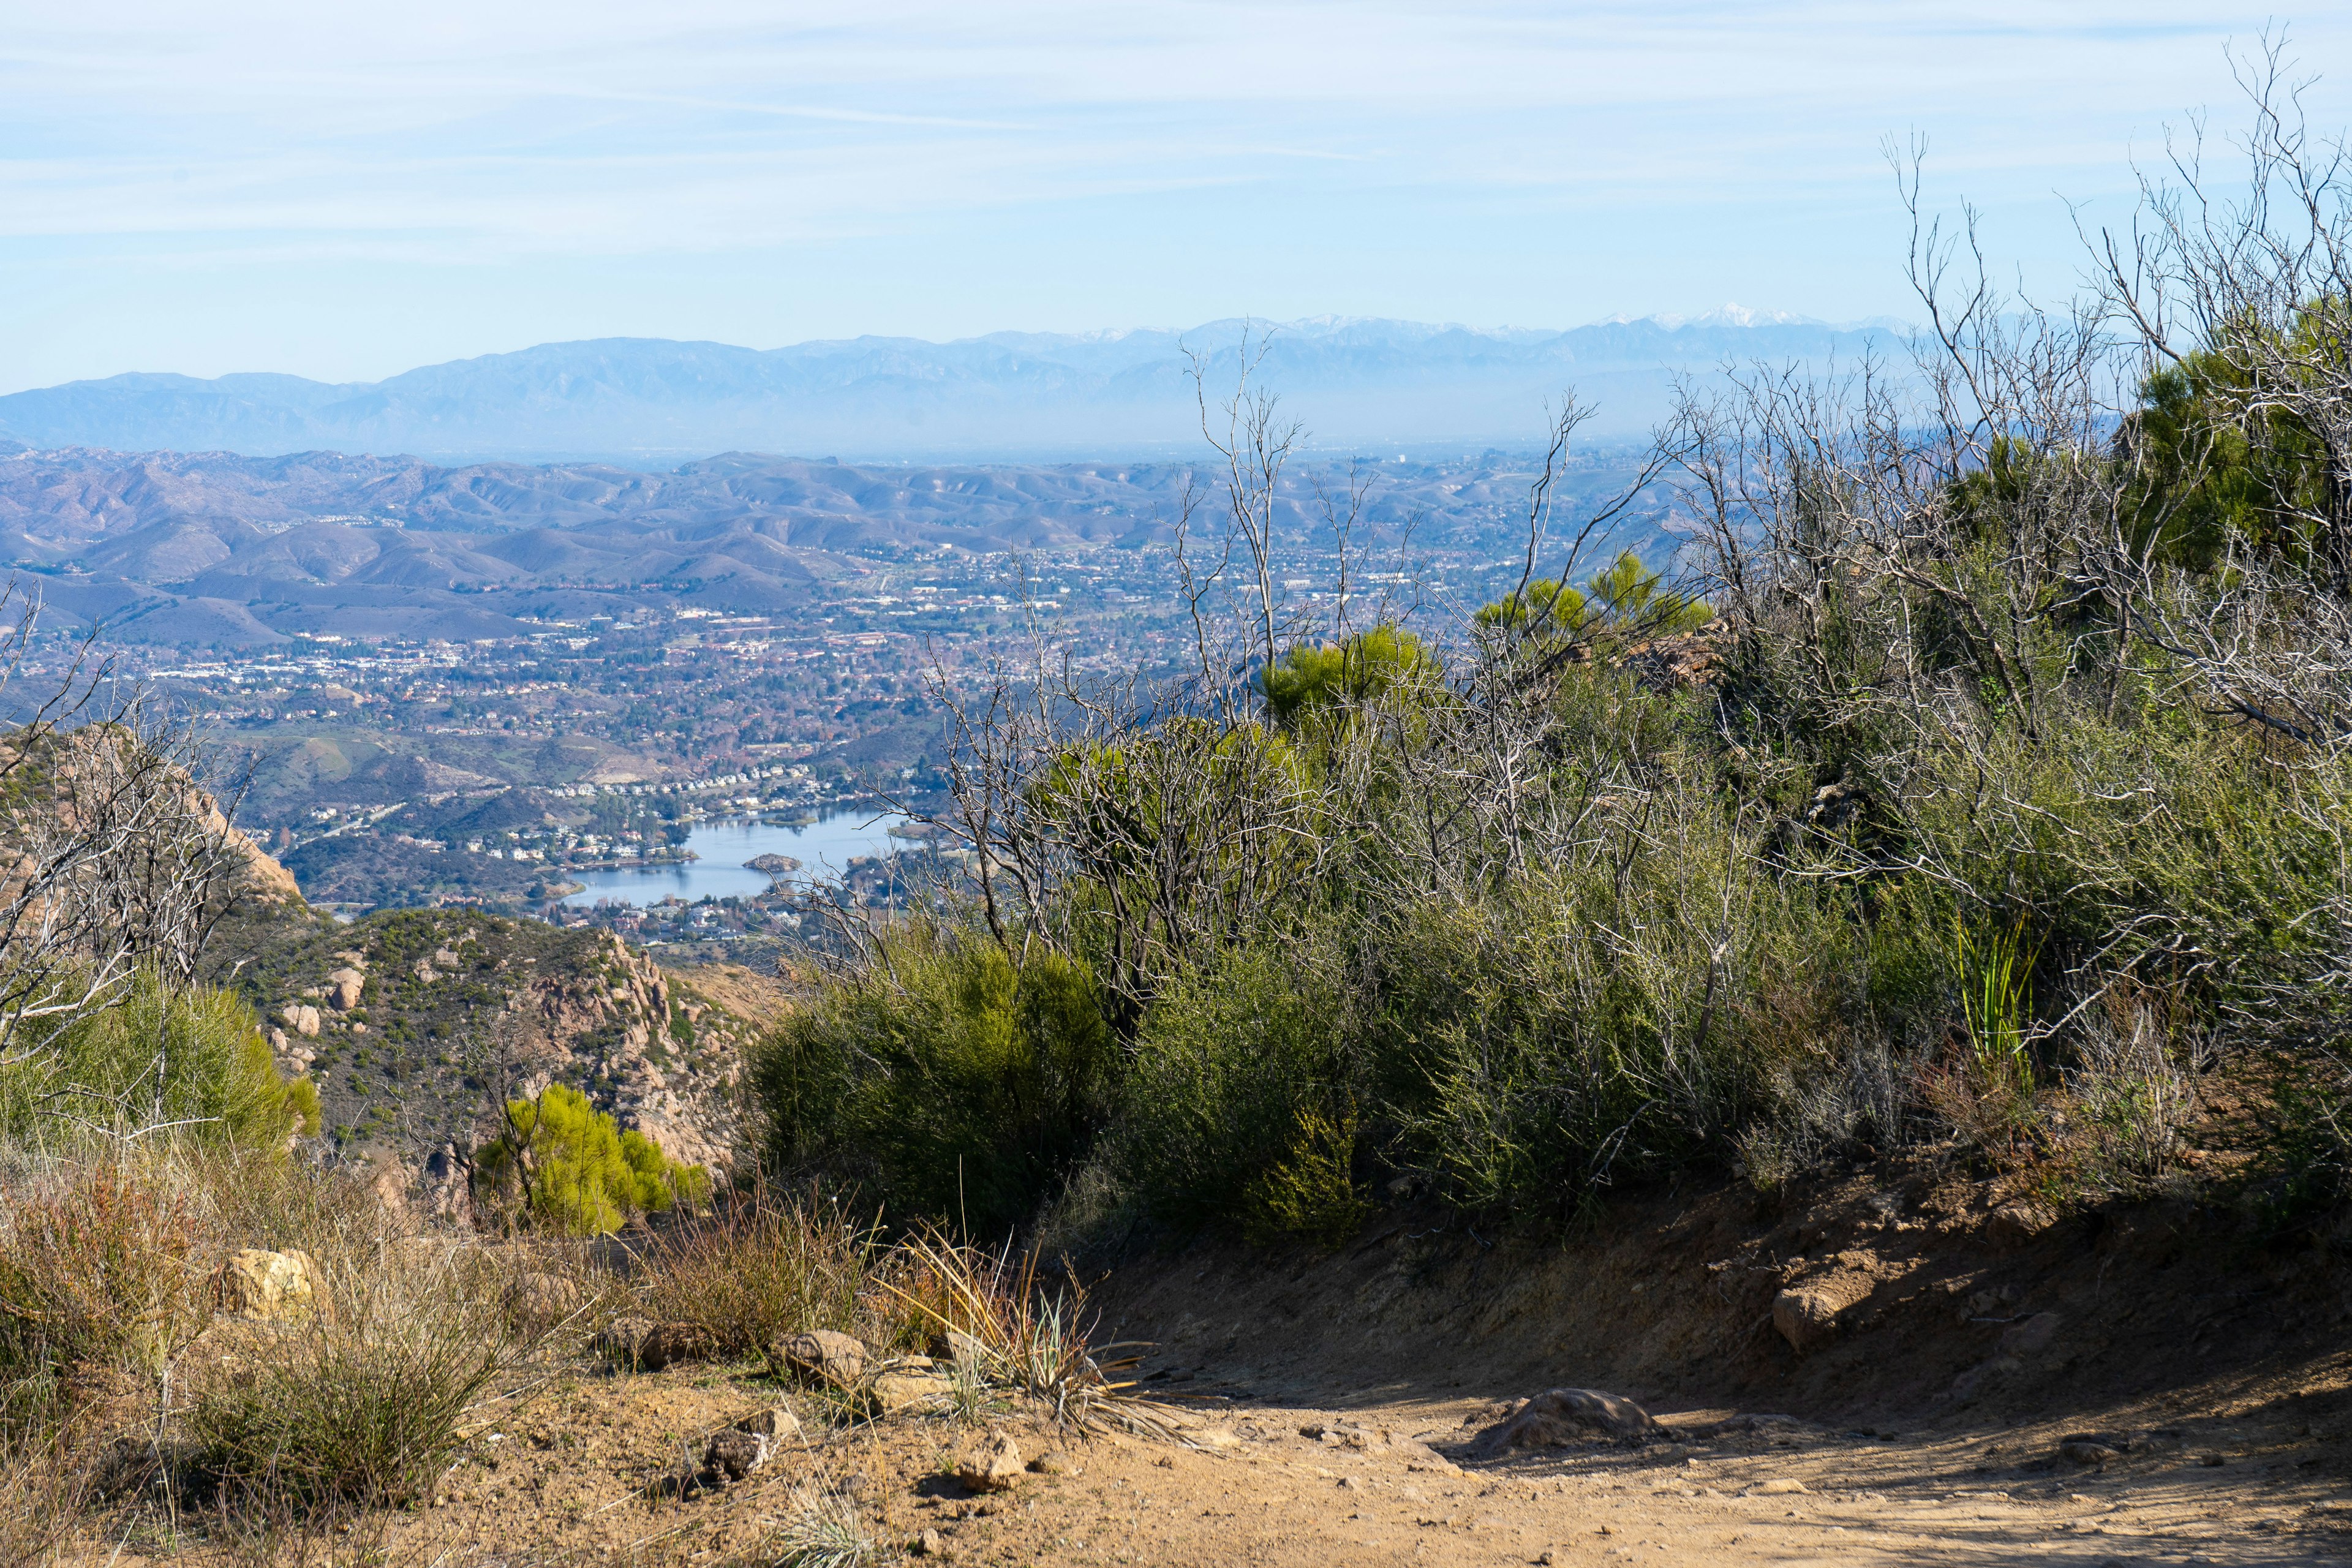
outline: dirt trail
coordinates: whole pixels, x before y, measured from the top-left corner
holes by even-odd
[[[2352,1283],[2332,1248],[2264,1251],[2232,1235],[2226,1216],[2148,1205],[2052,1223],[1959,1185],[1854,1180],[1764,1209],[1731,1190],[1622,1207],[1605,1233],[1516,1244],[1393,1214],[1339,1254],[1285,1260],[1209,1244],[1134,1256],[1096,1289],[1102,1338],[1150,1342],[1140,1388],[1185,1419],[1189,1444],[1058,1431],[1008,1409],[978,1423],[933,1415],[833,1429],[820,1403],[741,1366],[695,1365],[630,1376],[586,1364],[487,1415],[494,1427],[438,1485],[433,1506],[367,1520],[332,1560],[512,1567],[614,1563],[656,1568],[772,1563],[775,1528],[811,1486],[848,1497],[890,1562],[930,1538],[940,1557],[964,1563],[1232,1565],[1596,1563],[2304,1563],[2352,1559]],[[1553,1386],[1599,1387],[1642,1401],[1667,1430],[1647,1445],[1497,1451],[1490,1435],[1518,1401]],[[796,1407],[803,1435],[735,1485],[686,1499],[644,1491],[714,1430],[781,1402]],[[969,1496],[949,1475],[992,1426],[1056,1463],[999,1496]],[[89,1542],[90,1563],[186,1562],[135,1530]],[[1834,1310],[1801,1333],[1780,1308],[1793,1294]]]
[[[2306,1563],[2352,1557],[2352,1492],[2345,1486],[2344,1445],[2323,1414],[2352,1394],[2340,1375],[2319,1386],[2304,1367],[2048,1421],[1840,1430],[1788,1419],[1744,1420],[1727,1407],[1662,1412],[1666,1436],[1636,1450],[1604,1445],[1496,1454],[1483,1438],[1509,1405],[1487,1396],[1415,1397],[1334,1387],[1234,1399],[1208,1370],[1169,1390],[1192,1437],[1187,1447],[1128,1436],[1080,1436],[1009,1415],[986,1425],[926,1416],[827,1431],[801,1395],[809,1432],[740,1484],[685,1500],[642,1495],[644,1481],[695,1450],[701,1435],[781,1398],[774,1384],[748,1371],[698,1367],[627,1377],[586,1373],[492,1415],[495,1434],[444,1479],[434,1507],[382,1516],[323,1559],[466,1565],[750,1563],[803,1485],[846,1492],[892,1562],[935,1531],[939,1557],[965,1563],[1236,1565],[1591,1563]],[[945,1473],[992,1428],[1011,1434],[1027,1458],[1057,1452],[1066,1473],[1029,1473],[1006,1495],[970,1495]],[[148,1528],[87,1543],[92,1563],[245,1562],[229,1542],[183,1538],[178,1557]],[[2060,1458],[2061,1440],[2089,1428],[2125,1449],[2105,1463],[2079,1467]]]

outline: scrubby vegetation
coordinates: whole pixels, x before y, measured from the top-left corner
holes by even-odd
[[[499,1207],[508,1224],[527,1222],[564,1234],[593,1236],[612,1232],[634,1216],[698,1204],[709,1195],[709,1172],[671,1159],[640,1131],[622,1129],[579,1091],[552,1083],[535,1097],[508,1100],[504,1111],[508,1131],[478,1151],[476,1202]]]
[[[2329,1213],[2346,1194],[2347,1077],[2338,1049],[2352,909],[2344,846],[2352,817],[2352,274],[2344,195],[2266,116],[2240,205],[2150,187],[2147,243],[2099,298],[2060,316],[2000,296],[1932,226],[1918,233],[1913,268],[1931,324],[1908,374],[1869,365],[1828,381],[1760,368],[1689,395],[1631,489],[1588,517],[1558,517],[1539,484],[1518,588],[1452,623],[1346,595],[1287,600],[1271,489],[1296,434],[1246,379],[1209,437],[1228,458],[1225,527],[1178,547],[1202,641],[1191,679],[1150,691],[1033,669],[958,710],[957,809],[939,821],[980,851],[978,880],[836,975],[767,1043],[761,1072],[772,1161],[857,1184],[889,1214],[1003,1232],[1051,1208],[1338,1242],[1383,1189],[1423,1191],[1476,1214],[1557,1222],[1612,1185],[1696,1169],[1779,1184],[1827,1163],[1937,1145],[2051,1205],[2189,1185],[2183,1133],[2238,1142],[2227,1190],[2279,1226]],[[1585,553],[1632,515],[1669,521],[1690,542],[1673,564]],[[1580,422],[1572,399],[1555,431],[1559,460]],[[2227,1127],[2199,1108],[2218,1097],[2244,1112]]]

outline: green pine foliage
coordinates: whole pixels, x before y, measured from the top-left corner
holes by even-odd
[[[320,1120],[316,1088],[308,1078],[288,1079],[279,1072],[252,1008],[231,993],[201,986],[173,986],[152,970],[143,970],[100,1005],[78,1013],[22,1021],[0,1052],[0,1136],[17,1144],[36,1143],[88,1131],[118,1131],[168,1126],[179,1138],[237,1147],[283,1149],[293,1133],[316,1134]]]
[[[578,1090],[555,1083],[534,1098],[511,1100],[504,1110],[509,1131],[478,1152],[477,1167],[488,1190],[503,1198],[511,1219],[571,1235],[600,1235],[617,1230],[635,1215],[703,1203],[711,1186],[707,1170],[669,1160],[654,1142],[634,1130],[625,1131]]]

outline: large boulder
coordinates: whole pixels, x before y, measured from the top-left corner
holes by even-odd
[[[359,970],[346,967],[331,972],[327,981],[326,998],[331,1007],[339,1012],[348,1012],[359,1006],[363,992],[365,977]]]
[[[327,1307],[326,1292],[315,1260],[299,1249],[274,1251],[248,1248],[234,1253],[215,1274],[215,1297],[220,1310],[233,1317],[259,1321],[289,1321]]]
[[[1495,1449],[1564,1447],[1601,1441],[1637,1447],[1664,1434],[1663,1429],[1639,1404],[1622,1396],[1591,1389],[1556,1388],[1527,1399],[1490,1436],[1489,1446]]]

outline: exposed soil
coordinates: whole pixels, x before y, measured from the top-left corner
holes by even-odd
[[[1602,1238],[1549,1244],[1503,1242],[1428,1216],[1389,1215],[1345,1253],[1273,1269],[1263,1256],[1202,1244],[1119,1268],[1096,1292],[1107,1335],[1156,1340],[1142,1386],[1180,1415],[1188,1443],[1060,1430],[1016,1410],[975,1422],[938,1415],[828,1427],[823,1402],[740,1365],[625,1375],[586,1366],[506,1404],[428,1507],[382,1518],[324,1543],[386,1563],[758,1563],[799,1486],[853,1490],[856,1512],[894,1556],[932,1533],[948,1560],[992,1563],[2012,1563],[2284,1564],[2352,1557],[2352,1354],[2344,1328],[2345,1273],[2323,1249],[2258,1250],[2210,1213],[2141,1205],[2056,1224],[1925,1173],[1893,1194],[1856,1176],[1765,1213],[1735,1190],[1623,1206]],[[1493,1434],[1520,1398],[1559,1385],[1599,1386],[1642,1399],[1667,1429],[1649,1444],[1498,1451]],[[698,1455],[709,1432],[782,1403],[803,1429],[744,1480],[687,1498],[647,1495],[646,1482]],[[970,1495],[948,1472],[993,1428],[1064,1462],[998,1496]],[[1835,1310],[1801,1354],[1773,1318],[1778,1295],[1811,1290]],[[88,1557],[126,1564],[166,1559],[153,1528],[115,1530]],[[235,1555],[198,1531],[182,1562]]]
[[[1506,1407],[1486,1394],[1441,1398],[1334,1388],[1336,1411],[1289,1401],[1216,1400],[1199,1449],[1118,1436],[1081,1437],[1029,1419],[1000,1421],[1026,1455],[1065,1454],[1075,1474],[1032,1474],[1003,1497],[973,1497],[941,1473],[983,1434],[978,1426],[937,1417],[817,1433],[731,1488],[681,1500],[644,1498],[641,1484],[699,1449],[702,1436],[777,1400],[765,1380],[688,1370],[626,1377],[582,1376],[515,1408],[446,1479],[439,1503],[320,1546],[364,1545],[387,1563],[748,1561],[805,1481],[854,1489],[858,1510],[880,1541],[903,1550],[934,1530],[948,1559],[973,1563],[1235,1564],[1593,1563],[2014,1562],[2025,1557],[2079,1563],[2323,1563],[2352,1554],[2352,1500],[2344,1485],[2342,1440],[2317,1430],[2347,1400],[2343,1365],[2331,1362],[2323,1383],[2305,1376],[2240,1377],[2158,1405],[2126,1405],[2007,1426],[1963,1420],[1866,1432],[1780,1421],[1725,1431],[1727,1408],[1666,1413],[1669,1438],[1635,1451],[1610,1447],[1490,1456],[1479,1437]],[[2123,1439],[2154,1426],[2168,1432],[2105,1464],[2079,1468],[2056,1458],[2061,1438],[2088,1427]],[[91,1542],[89,1561],[173,1561],[152,1525],[119,1542]],[[197,1525],[182,1562],[236,1556]],[[1366,1447],[1301,1435],[1324,1426],[1361,1431]]]

